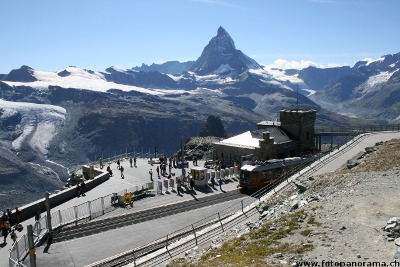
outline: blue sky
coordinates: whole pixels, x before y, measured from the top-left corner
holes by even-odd
[[[162,63],[169,60],[187,61],[197,59],[211,38],[216,35],[219,26],[224,26],[235,42],[236,47],[261,64],[267,65],[275,63],[295,65],[302,60],[305,65],[309,61],[325,66],[342,65],[346,64],[351,66],[357,61],[366,58],[376,59],[385,54],[392,54],[400,52],[400,39],[399,20],[400,0],[139,0],[12,0],[0,0],[1,20],[0,57],[0,73],[6,73],[23,65],[28,65],[37,70],[56,71],[71,65],[97,71],[112,66],[130,68],[141,64]]]

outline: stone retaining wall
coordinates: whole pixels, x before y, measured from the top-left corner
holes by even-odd
[[[24,206],[20,207],[21,214],[20,217],[20,222],[24,221],[33,217],[40,211],[41,213],[46,211],[45,198],[28,204]],[[70,200],[74,198],[78,195],[77,194],[75,186],[71,186],[73,187],[66,188],[61,191],[50,195],[50,201],[51,209]],[[109,179],[109,173],[98,169],[93,168],[92,172],[95,178],[85,181],[86,187],[86,192],[94,188]],[[85,177],[89,177],[90,167],[83,165],[83,173]],[[11,212],[15,213],[15,209]]]

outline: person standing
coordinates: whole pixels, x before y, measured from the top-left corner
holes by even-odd
[[[193,192],[194,189],[194,180],[192,176],[190,179],[190,187]]]
[[[76,187],[77,193],[77,197],[80,197],[81,193],[81,188],[78,182]]]
[[[131,156],[129,160],[131,169],[133,166],[132,167],[133,160],[132,162],[132,158]]]
[[[156,169],[158,177],[159,180],[160,178],[160,170],[158,165],[156,168]]]
[[[120,160],[118,158],[117,163],[117,168],[120,169]]]
[[[4,238],[4,242],[2,243],[6,244],[7,242],[7,240],[6,240],[10,231],[11,226],[10,225],[9,221],[6,221],[3,225],[1,231],[2,231],[2,235]]]
[[[85,196],[85,191],[86,185],[84,181],[82,181],[80,186],[81,190],[81,195],[84,196]]]
[[[152,175],[153,175],[152,169],[150,169],[149,174],[150,176],[150,180],[153,181]]]
[[[12,229],[11,234],[10,236],[13,241],[13,245],[16,241],[17,239],[17,236],[14,229]]]
[[[215,177],[216,176],[212,175],[210,181],[211,179],[212,188],[215,189]]]
[[[179,179],[177,183],[177,195],[179,196],[183,196],[180,194],[181,186],[181,180]]]
[[[136,167],[136,156],[134,156],[134,167]]]
[[[3,244],[6,244],[7,242],[6,240],[9,232],[9,228],[7,226],[8,221],[7,221],[3,223],[1,227],[1,232],[4,239]]]
[[[120,166],[121,175],[121,179],[124,179],[124,173],[123,175],[124,167],[122,166]]]

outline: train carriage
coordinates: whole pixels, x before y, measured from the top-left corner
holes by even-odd
[[[253,192],[265,187],[277,184],[281,180],[287,178],[285,174],[288,174],[294,168],[299,165],[311,161],[307,158],[294,157],[292,158],[278,159],[270,160],[263,162],[259,162],[255,164],[247,164],[242,166],[240,170],[240,174],[239,187],[244,191],[249,192]]]

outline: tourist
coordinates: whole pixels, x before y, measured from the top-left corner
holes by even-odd
[[[212,175],[210,181],[211,179],[212,188],[215,189],[215,177],[216,176]]]
[[[120,169],[120,160],[118,158],[117,162],[117,166],[118,164],[117,169]]]
[[[136,156],[134,156],[134,167],[136,167]]]
[[[190,187],[193,192],[194,189],[194,181],[193,177],[191,178],[190,179]]]
[[[150,180],[153,181],[152,175],[153,175],[152,169],[150,169],[149,174],[150,176]]]
[[[131,169],[133,166],[132,165],[133,161],[131,156],[129,160],[130,164]]]
[[[220,177],[218,181],[221,192],[222,190],[223,192],[222,187],[222,183],[223,183],[221,178]]]
[[[81,194],[82,196],[86,196],[85,193],[85,191],[86,185],[84,181],[82,181],[80,186],[81,190]]]
[[[15,215],[16,219],[15,223],[18,224],[20,223],[20,218],[21,212],[18,208],[17,206],[15,209]]]
[[[180,194],[181,186],[181,179],[179,179],[177,183],[177,195],[179,196],[183,196]]]
[[[77,197],[80,197],[81,193],[81,188],[78,182],[76,186],[77,193]]]
[[[124,173],[123,175],[124,167],[122,166],[120,166],[121,175],[121,179],[124,179]]]
[[[11,234],[10,236],[13,241],[13,245],[16,241],[17,239],[17,236],[14,229],[12,229]]]
[[[3,244],[6,244],[6,242],[7,244],[6,239],[9,233],[9,227],[10,229],[9,222],[7,221],[4,223],[3,224],[1,230],[2,235],[4,239]]]

